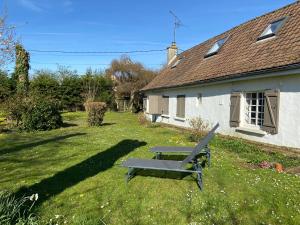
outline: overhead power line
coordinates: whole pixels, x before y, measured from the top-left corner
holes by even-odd
[[[72,66],[71,65],[77,66],[75,65],[82,66],[108,66],[112,64],[108,63],[67,63],[51,62],[44,62],[30,61],[34,64],[51,65],[59,65],[61,64],[68,65]],[[161,66],[164,64],[146,64],[148,65],[152,65]]]
[[[71,54],[122,54],[139,53],[145,53],[158,52],[162,52],[166,50],[167,49],[158,49],[146,50],[142,50],[124,51],[73,51],[55,50],[44,50],[30,49],[29,52],[35,52],[50,53],[54,53]]]

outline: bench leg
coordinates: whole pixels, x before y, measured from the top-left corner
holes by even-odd
[[[203,186],[202,175],[202,168],[197,161],[194,161],[193,166],[193,167],[197,174],[197,184],[201,192],[203,190]]]
[[[129,167],[128,172],[126,176],[126,183],[128,183],[134,176],[136,171],[135,168],[130,168]]]
[[[156,159],[161,159],[161,157],[162,153],[160,152],[156,152]]]
[[[197,182],[198,186],[200,189],[201,192],[203,189],[202,173],[203,172],[198,172],[197,175]]]
[[[208,163],[208,167],[212,166],[211,165],[211,153],[209,148],[207,146],[206,152],[206,156]]]

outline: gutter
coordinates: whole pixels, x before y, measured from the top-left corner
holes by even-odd
[[[197,86],[195,85],[209,84],[223,82],[235,81],[253,78],[258,78],[262,77],[275,76],[283,75],[283,74],[279,72],[286,72],[290,70],[293,70],[300,69],[300,62],[298,63],[290,64],[288,65],[270,68],[266,69],[256,70],[254,71],[235,74],[223,76],[221,77],[208,79],[206,80],[196,81],[188,83],[177,85],[160,87],[156,88],[152,88],[144,90],[145,89],[141,89],[141,92],[153,91],[158,90],[184,87]],[[300,73],[300,71],[296,73]]]

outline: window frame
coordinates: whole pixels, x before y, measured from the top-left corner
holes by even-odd
[[[171,67],[171,69],[173,69],[177,67],[180,62],[181,62],[182,58],[180,58],[176,60],[177,61],[173,63]]]
[[[248,91],[243,93],[243,107],[240,108],[243,109],[242,115],[243,115],[242,121],[243,121],[242,125],[251,128],[261,129],[263,125],[264,119],[264,114],[265,100],[264,91]],[[249,105],[248,106],[247,99],[247,94],[252,94],[250,95],[256,94],[255,105],[252,105],[252,103]],[[253,119],[251,114],[253,113],[251,107],[255,107],[255,124],[251,124]],[[253,101],[253,97],[251,97],[249,101]],[[247,121],[247,113],[249,117],[249,121]],[[262,101],[262,105],[258,103],[260,102],[258,101]],[[262,98],[259,97],[260,93],[262,96]],[[259,124],[259,119],[262,122],[260,123]],[[259,115],[260,114],[263,116],[259,117]],[[260,106],[262,110],[259,110]]]
[[[257,41],[266,40],[264,39],[269,39],[269,38],[277,36],[278,32],[279,32],[286,22],[288,18],[287,16],[285,17],[283,17],[279,19],[275,20],[268,24],[260,35],[257,39]],[[278,26],[275,31],[269,34],[264,35],[269,28],[273,25],[271,24],[278,23],[276,22],[281,22]]]
[[[197,102],[197,103],[198,108],[201,104],[202,106],[202,101],[203,97],[202,93],[198,93],[197,96],[197,100],[196,98]]]
[[[209,49],[205,55],[204,58],[208,58],[215,55],[219,53],[223,46],[225,45],[229,38],[229,36],[226,36],[226,37],[218,39],[218,40],[214,42],[214,43]],[[219,43],[218,42],[222,41],[223,39],[224,41],[223,43],[216,51],[210,52],[215,45]]]

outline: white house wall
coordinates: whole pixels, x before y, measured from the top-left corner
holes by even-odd
[[[211,124],[220,123],[219,133],[229,135],[236,136],[256,141],[282,146],[300,148],[300,75],[289,75],[291,76],[278,77],[243,81],[194,87],[190,87],[164,90],[156,93],[169,96],[169,118],[158,116],[156,121],[184,127],[189,127],[189,119],[200,116],[202,119],[207,121]],[[237,91],[242,92],[263,91],[267,89],[280,89],[279,128],[278,134],[273,135],[267,134],[260,136],[253,134],[245,134],[236,131],[236,128],[231,128],[229,125],[230,111],[230,97],[232,92]],[[185,103],[185,119],[184,121],[176,119],[177,95],[182,95],[182,94],[186,96]],[[202,95],[202,102],[199,106],[197,97],[200,92]],[[152,93],[148,91],[147,95],[151,95]],[[243,106],[241,104],[241,110],[243,110]],[[241,111],[241,115],[243,115],[243,111]]]

